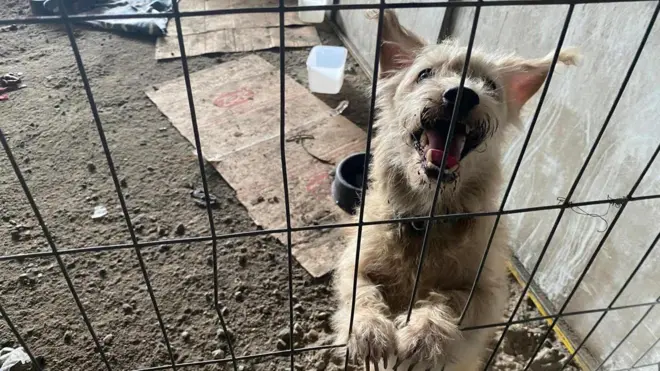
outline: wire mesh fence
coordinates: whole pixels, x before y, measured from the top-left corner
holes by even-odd
[[[147,247],[195,242],[211,242],[213,258],[213,301],[216,314],[223,330],[228,331],[231,324],[226,322],[219,303],[218,274],[218,242],[224,239],[283,233],[287,236],[289,335],[293,337],[294,319],[292,233],[311,230],[357,227],[357,249],[353,290],[353,308],[350,321],[352,326],[357,283],[361,236],[364,226],[406,222],[426,222],[416,278],[407,313],[410,319],[428,242],[431,221],[446,220],[468,217],[495,216],[495,221],[468,298],[458,323],[464,331],[503,327],[502,333],[485,363],[484,370],[490,367],[507,331],[512,325],[543,320],[551,321],[549,326],[525,367],[526,371],[561,318],[587,314],[599,314],[598,319],[561,368],[567,366],[596,330],[608,313],[633,308],[645,308],[644,315],[600,362],[597,369],[602,367],[646,319],[659,300],[625,305],[616,305],[617,301],[644,264],[660,239],[659,232],[607,307],[577,311],[567,311],[568,305],[626,207],[631,203],[660,198],[660,194],[635,196],[635,192],[658,156],[660,143],[656,148],[632,187],[624,197],[574,202],[572,197],[611,120],[646,45],[660,10],[660,2],[653,0],[655,9],[608,113],[566,196],[560,204],[511,209],[505,207],[541,112],[575,7],[580,4],[629,2],[620,0],[514,0],[387,3],[383,0],[376,4],[335,4],[304,7],[286,5],[280,0],[279,6],[181,12],[176,1],[172,13],[136,15],[68,15],[63,5],[60,16],[0,19],[0,25],[23,24],[63,24],[66,32],[86,94],[124,219],[130,235],[130,243],[81,247],[73,249],[58,249],[0,124],[0,142],[50,248],[47,252],[0,255],[0,261],[54,257],[105,368],[112,370],[98,336],[76,291],[62,256],[105,251],[133,249],[170,358],[168,365],[140,369],[136,371],[179,369],[212,364],[228,364],[237,371],[239,361],[268,356],[289,357],[292,371],[296,354],[346,346],[334,345],[298,348],[290,341],[289,349],[239,357],[232,347],[232,339],[228,338],[229,357],[224,359],[177,363],[141,251]],[[379,13],[376,40],[382,40],[384,9],[443,7],[448,8],[468,7],[475,9],[460,81],[457,100],[461,99],[482,7],[566,5],[567,10],[544,86],[498,210],[457,214],[437,214],[436,209],[441,182],[437,182],[429,216],[372,221],[364,221],[364,203],[359,206],[357,222],[313,225],[298,227],[292,226],[287,171],[285,129],[286,125],[285,92],[286,59],[284,17],[286,13],[304,10],[322,10],[327,11],[375,9]],[[73,23],[89,20],[174,17],[199,169],[201,175],[210,234],[205,236],[141,242],[136,235],[107,139],[73,29]],[[193,17],[241,13],[279,13],[280,152],[286,223],[284,228],[217,234],[215,228],[208,181],[205,168],[181,20],[186,17]],[[556,209],[557,215],[547,240],[532,268],[525,286],[509,318],[503,322],[468,327],[461,326],[479,281],[501,216]],[[567,298],[556,313],[525,319],[516,319],[516,313],[530,288],[565,212],[576,207],[615,204],[620,206],[578,278],[573,282]],[[365,162],[366,169],[371,148],[379,72],[380,42],[377,42],[372,79]],[[0,302],[0,314],[37,369],[41,370],[41,366]],[[639,364],[659,343],[655,340],[627,370],[660,365],[660,363]],[[458,103],[452,113],[446,145],[451,142],[458,116]],[[366,195],[367,171],[362,178],[362,196]],[[439,168],[444,168],[448,152],[444,152]],[[345,368],[349,359],[347,351]]]

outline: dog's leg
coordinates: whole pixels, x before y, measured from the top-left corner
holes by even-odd
[[[393,323],[389,318],[389,308],[385,303],[381,293],[376,285],[369,281],[366,277],[358,276],[355,302],[353,326],[349,336],[352,295],[352,277],[353,270],[348,267],[338,269],[336,285],[340,300],[339,307],[333,318],[333,325],[337,335],[336,342],[340,344],[347,344],[350,356],[354,360],[364,360],[368,358],[374,363],[394,352],[395,348],[395,328]]]
[[[410,321],[406,324],[406,314],[399,315],[395,321],[397,328],[397,355],[403,359],[408,359],[433,366],[447,364],[446,370],[450,371],[460,365],[459,369],[465,369],[467,361],[477,364],[482,356],[488,337],[493,330],[480,330],[461,333],[457,324],[463,308],[469,296],[469,290],[448,290],[429,294],[426,300],[419,301],[413,310]],[[477,289],[462,323],[462,327],[484,324],[494,323],[501,319],[507,293],[499,287]]]

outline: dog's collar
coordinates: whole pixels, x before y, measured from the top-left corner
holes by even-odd
[[[414,221],[403,221],[398,223],[398,229],[400,234],[404,235],[423,236],[426,228],[426,220],[416,220]],[[438,219],[429,221],[432,223],[431,227],[435,224],[444,224],[452,226],[462,222],[468,221],[472,219],[471,217],[457,217],[459,218],[445,219]],[[400,219],[412,217],[400,213],[394,212],[395,219]]]

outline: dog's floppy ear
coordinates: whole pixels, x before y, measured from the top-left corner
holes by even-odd
[[[424,41],[416,35],[402,26],[399,22],[396,13],[390,9],[384,10],[382,36],[380,54],[380,74],[384,75],[410,66],[414,60],[416,51],[427,45]],[[378,11],[372,9],[366,14],[369,19],[378,19]]]
[[[553,54],[547,56],[539,59],[523,59],[514,57],[506,59],[500,63],[505,92],[508,99],[509,108],[511,112],[517,115],[524,104],[540,89],[544,82],[551,66]],[[559,54],[558,61],[566,65],[576,65],[578,54],[575,49],[564,49]]]

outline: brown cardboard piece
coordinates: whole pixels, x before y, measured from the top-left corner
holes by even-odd
[[[186,48],[186,56],[192,56],[222,52],[234,52],[251,51],[279,47],[279,13],[251,13],[243,14],[218,15],[181,18],[181,26]],[[321,44],[318,34],[315,27],[307,26],[300,20],[295,12],[286,12],[284,19],[285,26],[303,26],[301,27],[285,27],[285,47],[306,47]],[[275,0],[181,0],[179,6],[181,11],[197,11],[236,8],[245,8],[261,6],[276,7],[280,4]],[[168,34],[157,39],[155,56],[157,60],[176,58],[180,57],[177,29],[173,17],[167,25]],[[284,2],[289,4],[290,0]]]
[[[256,223],[267,229],[286,228],[286,222],[280,151],[280,119],[279,70],[258,56],[250,55],[238,60],[229,62],[191,74],[191,81],[203,154],[235,191],[237,196]],[[297,227],[346,221],[345,214],[334,204],[330,192],[331,181],[329,174],[333,167],[316,159],[310,154],[335,164],[350,154],[364,150],[366,137],[364,131],[342,116],[333,115],[333,110],[288,76],[285,79],[285,141],[291,225]],[[293,255],[309,273],[317,278],[330,272],[345,243],[346,230],[336,229],[298,231],[292,233]],[[195,143],[184,81],[178,78],[146,93],[189,142]],[[286,234],[279,233],[275,236],[286,244]]]

